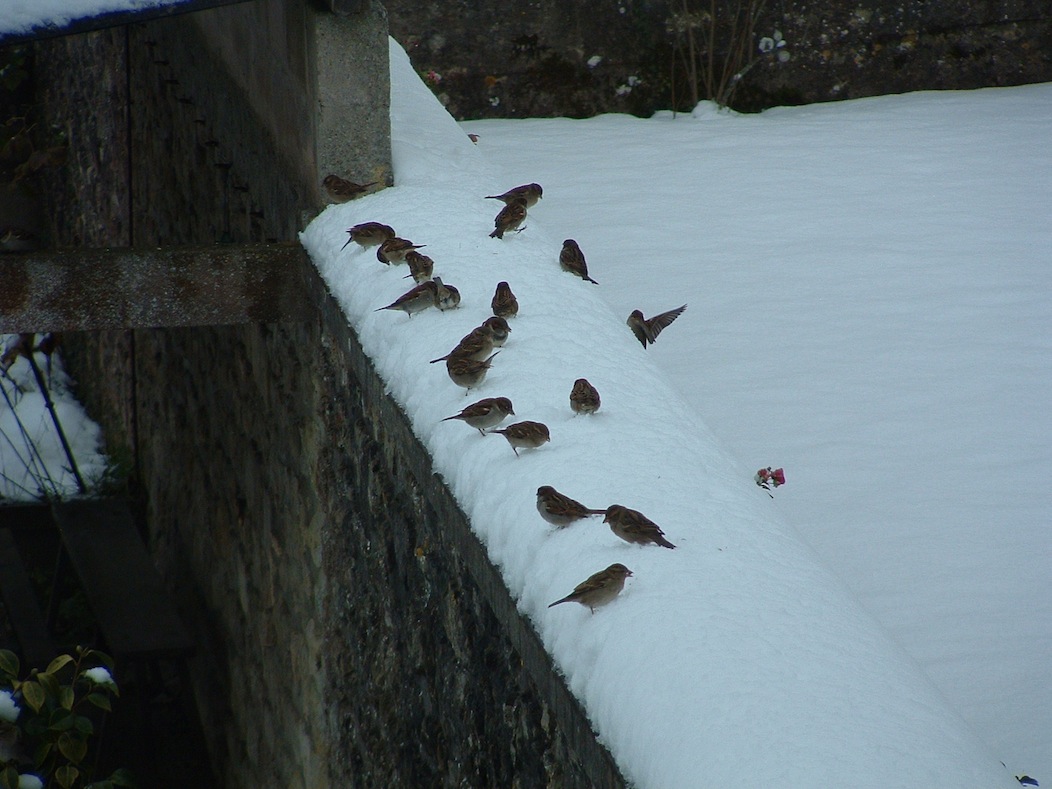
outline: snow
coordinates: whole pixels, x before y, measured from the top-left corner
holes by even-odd
[[[161,6],[176,5],[186,0],[4,0],[0,5],[0,34],[20,33],[37,28],[63,27],[77,20],[117,12],[132,12]]]
[[[626,776],[639,787],[731,786],[814,787],[1012,786],[1015,782],[999,761],[1014,744],[1016,756],[1036,756],[988,729],[979,736],[911,655],[862,603],[858,574],[884,581],[887,569],[867,561],[895,546],[864,530],[856,489],[880,486],[885,509],[919,484],[900,475],[932,459],[899,457],[896,442],[928,414],[937,426],[950,417],[931,412],[955,391],[939,394],[948,342],[929,345],[932,324],[982,313],[987,333],[1018,299],[1005,297],[995,272],[969,281],[970,302],[939,304],[946,285],[973,277],[979,248],[967,207],[987,211],[984,174],[968,159],[970,192],[946,195],[935,180],[961,151],[925,150],[907,158],[930,177],[903,184],[904,139],[887,133],[905,114],[935,137],[946,130],[933,96],[900,97],[886,103],[775,111],[748,118],[701,112],[699,117],[465,123],[481,140],[476,148],[414,73],[403,52],[392,43],[392,128],[396,187],[323,211],[300,238],[496,564],[524,616],[530,619]],[[367,220],[388,223],[435,259],[435,272],[463,293],[458,311],[376,312],[409,288],[405,266],[385,267],[370,250],[343,247],[348,226]],[[489,314],[489,301],[497,281],[508,280],[521,303],[509,340],[483,384],[467,397],[440,365],[428,365]],[[598,518],[563,530],[550,529],[534,509],[535,488],[546,483],[594,508],[619,503],[641,510],[664,528],[676,551],[622,544]],[[552,442],[516,458],[504,440],[443,419],[479,397],[510,396],[518,420],[541,420],[551,428]],[[593,615],[582,606],[546,607],[585,578],[616,561],[635,572],[619,599]],[[536,179],[546,190],[518,235],[488,239],[499,204],[481,197]],[[818,511],[785,506],[826,486],[838,499],[823,519],[839,522],[851,555],[817,555]],[[687,301],[688,311],[645,352],[623,323],[631,307],[652,314]],[[598,288],[559,270],[557,254],[565,237],[580,240]],[[593,417],[574,417],[567,396],[576,378],[587,377],[602,393],[603,408]],[[773,500],[753,483],[754,470],[773,463],[787,468],[788,483]],[[797,421],[798,410],[821,396],[839,406],[815,422]],[[753,421],[750,444],[742,441],[742,413],[725,423],[732,402]],[[952,631],[963,648],[983,605]],[[900,605],[923,606],[895,570]],[[927,270],[927,252],[952,249],[950,264]],[[935,220],[952,221],[957,238],[930,238]],[[958,96],[969,117],[993,93]],[[879,442],[852,445],[865,422]],[[906,379],[914,385],[905,401],[888,396]],[[958,243],[972,229],[971,260],[963,260]],[[823,446],[841,467],[818,467]],[[990,355],[1003,357],[1003,344],[985,336]],[[946,580],[940,553],[927,570]],[[966,681],[989,688],[992,678],[977,672]],[[727,409],[710,419],[717,389]],[[934,298],[941,311],[913,315]],[[1028,369],[1047,382],[1048,373],[1032,360]]]

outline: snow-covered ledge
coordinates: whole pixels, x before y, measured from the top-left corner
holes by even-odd
[[[391,42],[392,131],[396,187],[325,211],[302,233],[303,242],[374,364],[496,564],[523,617],[530,621],[628,780],[643,788],[754,786],[787,787],[1009,787],[1016,783],[943,700],[924,675],[770,507],[768,498],[670,388],[623,322],[602,300],[601,289],[561,271],[556,261],[562,240],[545,232],[545,214],[575,210],[550,192],[530,211],[525,231],[499,240],[488,238],[498,203],[482,198],[514,185],[494,182],[480,149],[471,143],[416,75],[403,51]],[[376,312],[410,288],[406,266],[387,267],[353,244],[342,250],[348,226],[378,220],[425,248],[442,280],[460,289],[462,305],[453,311]],[[490,314],[490,300],[497,281],[509,281],[521,304],[510,338],[483,384],[470,397],[450,381],[442,364],[429,365]],[[640,510],[661,525],[677,550],[627,545],[596,517],[560,531],[548,527],[535,510],[535,491],[548,484],[594,508],[619,503]],[[501,436],[485,436],[457,421],[440,421],[479,397],[509,396],[517,419],[548,424],[552,442],[516,457]],[[617,561],[634,572],[619,598],[593,615],[580,606],[547,607],[583,579]],[[568,392],[578,377],[587,377],[602,393],[602,409],[591,417],[573,415]]]

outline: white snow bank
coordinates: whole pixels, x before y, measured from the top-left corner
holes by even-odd
[[[0,33],[20,33],[37,28],[63,27],[74,21],[115,12],[135,11],[162,6],[177,5],[186,0],[4,0],[0,5]]]
[[[1008,787],[1015,783],[912,663],[785,523],[776,516],[768,500],[676,393],[594,286],[559,270],[557,259],[562,238],[546,232],[545,217],[575,210],[551,194],[531,210],[524,232],[498,240],[487,238],[499,203],[482,198],[514,185],[493,180],[470,143],[418,79],[401,49],[392,42],[392,113],[396,187],[324,211],[300,237],[364,345],[498,566],[523,615],[529,617],[627,777],[641,787],[750,786],[793,787]],[[342,252],[346,228],[363,221],[382,221],[425,248],[442,279],[462,290],[460,310],[415,315],[376,310],[409,289],[406,266],[387,267],[353,245]],[[468,397],[448,379],[443,364],[428,365],[486,317],[497,281],[508,280],[522,305],[509,340],[477,394]],[[536,488],[547,483],[595,508],[616,502],[641,510],[663,527],[677,550],[631,546],[616,539],[598,518],[558,532],[550,529],[533,508]],[[518,419],[548,423],[552,443],[516,457],[501,436],[483,436],[459,422],[439,422],[477,397],[510,396]],[[593,615],[579,606],[546,607],[589,575],[617,561],[634,571],[620,599]],[[602,392],[603,408],[593,417],[575,417],[568,407],[569,390],[577,377],[586,377]],[[689,308],[670,332],[693,317]],[[648,312],[678,305],[641,305]]]

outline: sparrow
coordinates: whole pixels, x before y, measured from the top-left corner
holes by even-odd
[[[551,439],[548,427],[542,423],[530,421],[522,421],[508,426],[508,427],[489,431],[489,432],[502,434],[508,441],[517,457],[519,448],[538,448]]]
[[[439,310],[444,311],[454,309],[460,305],[461,297],[458,289],[451,285],[447,285],[443,283],[440,277],[434,277],[432,281],[436,287],[435,296],[435,305]]]
[[[514,200],[520,198],[524,200],[527,208],[531,208],[542,198],[543,190],[539,184],[531,183],[515,187],[500,195],[496,195],[486,196],[486,199],[497,199],[502,201],[506,204],[510,204]]]
[[[490,318],[463,337],[454,348],[447,355],[432,360],[428,363],[435,363],[446,360],[454,356],[464,356],[478,359],[485,358],[493,348],[503,346],[509,331],[506,322],[499,318]],[[500,323],[491,323],[491,321],[500,321]]]
[[[550,604],[548,608],[567,602],[575,602],[588,607],[593,614],[596,608],[612,602],[622,590],[626,579],[634,574],[622,564],[615,563],[603,570],[594,574],[580,584],[567,596]]]
[[[427,281],[431,279],[433,272],[434,262],[431,258],[412,249],[405,253],[405,262],[409,265],[410,273],[407,277],[412,277],[415,282],[419,283]]]
[[[480,434],[485,435],[485,429],[495,427],[509,415],[514,415],[512,403],[507,397],[499,397],[495,398],[485,398],[464,408],[461,412],[456,415],[448,417],[439,421],[460,420],[470,426],[479,430]]]
[[[599,392],[585,378],[580,378],[575,381],[569,397],[571,409],[577,414],[593,414],[599,409],[601,402]]]
[[[645,545],[650,544],[656,544],[666,548],[673,549],[677,547],[664,538],[664,533],[659,527],[640,512],[617,504],[608,506],[605,512],[604,523],[609,523],[614,534],[629,543]]]
[[[653,344],[660,333],[675,320],[685,310],[687,305],[684,305],[678,308],[659,314],[649,319],[645,318],[640,310],[634,310],[627,320],[627,324],[645,349],[649,343]]]
[[[456,384],[466,389],[465,394],[481,384],[491,366],[492,358],[500,352],[496,351],[484,360],[478,360],[467,357],[453,356],[446,361],[447,372],[451,380]]]
[[[353,226],[346,231],[349,235],[347,242],[341,247],[341,251],[348,246],[352,241],[364,248],[381,245],[384,241],[396,237],[394,229],[387,225],[377,222],[367,222]]]
[[[369,187],[373,186],[378,182],[372,182],[365,184],[358,184],[344,179],[334,174],[329,174],[323,179],[322,183],[326,190],[331,201],[335,203],[344,203],[367,192]]]
[[[411,250],[415,250],[427,245],[416,245],[405,239],[393,237],[385,240],[380,244],[376,254],[378,260],[389,265],[404,262],[407,253]]]
[[[586,261],[584,255],[576,241],[572,239],[565,239],[559,258],[561,268],[581,278],[594,284],[599,284],[588,275]]]
[[[495,316],[506,318],[512,317],[517,314],[519,307],[518,302],[507,281],[501,281],[497,285],[491,304],[492,311]]]
[[[578,520],[588,516],[604,514],[605,510],[588,508],[579,502],[557,491],[552,486],[542,486],[537,489],[537,509],[544,520],[557,527],[566,527]]]
[[[511,231],[522,232],[520,226],[527,216],[527,207],[526,200],[520,197],[512,198],[498,214],[494,220],[495,230],[490,234],[491,238],[503,239],[504,233]]]
[[[433,282],[429,281],[415,286],[390,304],[374,311],[389,310],[400,310],[407,313],[410,317],[414,314],[436,305],[436,287]]]

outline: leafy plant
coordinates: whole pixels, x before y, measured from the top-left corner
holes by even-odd
[[[103,780],[92,782],[88,762],[89,742],[95,732],[95,720],[111,711],[111,699],[120,695],[112,676],[113,662],[110,657],[96,650],[77,647],[74,655],[64,654],[55,658],[43,673],[34,668],[26,679],[19,679],[19,660],[9,650],[0,650],[0,742],[7,747],[0,748],[0,789],[16,789],[60,787],[64,789],[112,789],[135,786],[129,771],[119,769]]]

